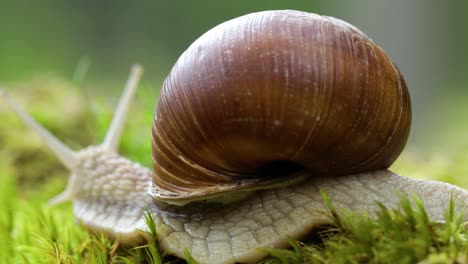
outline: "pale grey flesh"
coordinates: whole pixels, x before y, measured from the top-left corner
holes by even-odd
[[[180,207],[154,202],[147,192],[151,177],[151,171],[115,154],[103,152],[100,148],[89,148],[79,152],[79,157],[88,165],[77,173],[83,181],[81,190],[74,199],[74,212],[77,218],[92,230],[103,231],[126,242],[134,241],[142,234],[137,230],[147,230],[143,215],[146,209],[152,213],[157,223],[161,250],[183,258],[186,248],[199,263],[216,263],[255,262],[265,257],[266,253],[258,248],[267,247],[281,248],[288,245],[287,238],[301,239],[315,227],[331,223],[319,190],[325,191],[336,208],[359,212],[365,211],[373,215],[379,210],[378,201],[391,208],[399,203],[399,194],[411,197],[415,194],[422,199],[431,220],[442,222],[452,194],[455,202],[456,212],[461,213],[464,220],[468,220],[468,210],[464,210],[468,202],[468,191],[442,182],[415,180],[399,176],[391,171],[385,170],[334,178],[311,177],[305,183],[283,188],[257,191],[246,199],[228,205],[205,203],[194,203]],[[93,159],[97,162],[87,162]]]
[[[74,153],[44,129],[15,102],[0,89],[0,97],[5,97],[5,101],[24,122],[41,136],[49,147],[71,171],[71,176],[65,192],[52,200],[53,204],[69,200],[73,201],[74,213],[78,220],[94,231],[106,233],[125,242],[137,241],[141,235],[141,230],[147,229],[144,217],[145,210],[149,210],[155,218],[159,232],[161,250],[184,258],[184,249],[188,249],[194,258],[201,263],[220,263],[253,262],[257,261],[265,256],[265,252],[257,249],[263,247],[287,247],[287,238],[300,239],[316,226],[326,224],[330,221],[326,214],[326,208],[318,190],[323,190],[329,195],[335,207],[360,212],[365,211],[373,215],[379,208],[375,202],[380,202],[389,207],[398,205],[398,193],[408,196],[416,195],[421,198],[431,219],[435,221],[442,221],[451,196],[454,198],[457,212],[462,213],[463,220],[468,221],[468,191],[442,182],[415,180],[399,176],[386,170],[334,178],[310,177],[307,181],[297,185],[283,188],[257,191],[245,199],[228,205],[201,203],[188,204],[182,207],[172,206],[153,200],[148,193],[152,179],[150,170],[118,155],[116,150],[130,102],[142,70],[137,66],[133,70],[126,87],[118,110],[104,144],[96,147],[90,147]]]

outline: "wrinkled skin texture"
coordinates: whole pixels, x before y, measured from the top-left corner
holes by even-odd
[[[90,147],[79,152],[80,163],[72,173],[70,183],[75,187],[74,210],[75,216],[91,230],[102,231],[113,237],[118,237],[124,242],[131,243],[139,240],[142,231],[147,229],[143,214],[147,208],[154,216],[159,232],[160,247],[162,251],[184,258],[184,250],[188,249],[194,258],[201,263],[216,263],[255,262],[265,257],[266,253],[257,249],[261,247],[287,247],[287,238],[301,239],[314,228],[331,222],[326,215],[327,210],[319,191],[325,191],[336,208],[359,212],[366,211],[372,215],[380,209],[375,202],[380,202],[389,207],[395,207],[399,201],[397,193],[408,196],[415,194],[421,198],[432,221],[442,221],[452,193],[458,213],[468,204],[468,192],[455,186],[440,182],[415,180],[399,176],[389,170],[384,170],[334,178],[311,177],[301,184],[283,188],[257,191],[243,200],[226,205],[198,202],[179,207],[153,201],[147,191],[151,181],[151,171],[118,155],[96,147]],[[463,220],[468,220],[468,211],[464,210]]]
[[[53,200],[52,204],[72,200],[76,218],[91,230],[105,233],[126,243],[141,243],[141,230],[147,230],[144,215],[147,210],[154,216],[158,230],[161,250],[183,258],[186,248],[199,263],[219,263],[256,262],[267,254],[258,247],[286,247],[288,236],[299,240],[315,227],[329,223],[320,190],[326,192],[336,208],[358,212],[365,211],[373,215],[379,208],[375,202],[379,202],[388,207],[395,207],[398,202],[398,193],[407,196],[418,195],[422,200],[432,221],[441,221],[452,194],[455,201],[457,213],[462,213],[463,220],[468,220],[468,210],[462,211],[468,203],[468,191],[442,182],[414,180],[399,176],[387,170],[378,170],[388,166],[403,148],[409,128],[410,113],[402,110],[405,106],[409,107],[409,99],[403,90],[396,89],[405,95],[399,99],[403,104],[389,104],[395,112],[388,117],[384,117],[367,108],[369,99],[364,100],[363,109],[351,115],[355,120],[344,125],[341,118],[337,124],[328,122],[328,132],[322,132],[325,136],[316,141],[329,143],[319,153],[311,152],[311,156],[326,157],[327,162],[318,162],[313,165],[303,165],[316,173],[295,172],[306,175],[306,180],[298,184],[285,187],[255,191],[243,199],[224,205],[218,203],[196,202],[181,206],[168,205],[152,198],[153,177],[158,171],[153,172],[118,155],[117,148],[128,108],[142,71],[141,67],[134,67],[108,133],[102,145],[86,148],[78,152],[72,151],[42,127],[15,102],[0,89],[0,95],[26,125],[39,134],[47,145],[71,172],[71,178],[65,191]],[[172,164],[173,173],[179,171],[178,180],[184,182],[191,169],[200,172],[211,172],[181,155],[175,150],[158,154],[167,165],[174,161],[184,161],[189,170],[184,171],[181,164]],[[320,166],[325,165],[326,172],[345,164],[364,164],[369,172],[359,173],[350,167],[343,166],[348,175],[337,177],[323,176],[315,165]],[[383,126],[390,119],[398,119],[397,126],[383,132],[379,129],[373,132],[367,128],[369,123],[363,119],[367,112]],[[363,148],[370,151],[356,160],[346,161],[347,156],[355,157],[349,150],[362,146],[370,137],[376,140],[371,148]],[[283,140],[295,137],[290,128],[270,138],[275,148],[283,147]],[[365,82],[380,80],[376,83],[401,81],[395,68],[393,77],[384,77],[378,72],[374,78],[361,79]],[[202,152],[207,149],[188,146],[185,152],[201,151],[198,155],[202,164],[205,158],[219,158],[220,156]],[[313,120],[325,122],[325,116],[313,115],[310,120],[301,120],[308,125],[314,125]],[[357,136],[353,141],[339,135],[353,130]],[[337,102],[358,101],[360,97],[344,96]],[[242,132],[249,121],[226,129],[235,128]],[[161,140],[161,145],[155,145],[160,149],[168,147],[172,142]],[[362,132],[354,131],[358,122],[364,124]],[[172,134],[194,132],[186,127]],[[341,132],[334,138],[328,136],[339,127]],[[204,137],[205,142],[224,134]],[[274,126],[280,126],[284,120],[272,121]],[[164,137],[168,133],[158,134],[153,129],[153,136]],[[347,114],[360,107],[348,106]],[[342,27],[348,27],[339,21],[327,17]],[[353,34],[359,33],[353,26],[348,29]],[[250,144],[240,144],[249,147],[257,142],[254,138]],[[373,167],[379,160],[383,161],[382,166]],[[183,189],[188,186],[174,185],[173,188]],[[361,66],[370,61],[358,60]],[[155,116],[157,120],[164,115],[160,112]],[[364,73],[358,64],[357,73]],[[219,123],[215,120],[211,125],[217,127]],[[190,111],[195,108],[187,107],[183,111]],[[388,88],[380,91],[388,95]],[[329,74],[324,82],[332,80]],[[217,109],[211,103],[209,110]],[[339,111],[334,106],[328,110]],[[377,145],[383,139],[384,146]],[[386,140],[383,134],[391,135]],[[392,69],[391,63],[385,66]],[[166,183],[170,185],[172,177]],[[246,163],[255,162],[248,159]],[[234,119],[241,121],[250,119]],[[233,158],[229,155],[223,158]],[[255,127],[251,131],[257,131]]]

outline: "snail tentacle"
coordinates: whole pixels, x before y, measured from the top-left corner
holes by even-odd
[[[104,233],[125,243],[136,243],[142,239],[141,232],[147,230],[144,214],[148,209],[154,216],[159,234],[161,251],[184,258],[185,249],[189,250],[194,258],[201,263],[216,263],[255,262],[266,256],[266,252],[258,249],[262,247],[286,247],[288,238],[300,239],[305,236],[313,229],[322,225],[331,224],[331,220],[327,215],[327,209],[319,192],[324,190],[340,213],[344,209],[357,212],[365,211],[373,216],[380,210],[377,201],[388,207],[396,207],[399,201],[397,192],[409,196],[416,194],[421,198],[432,221],[441,221],[452,195],[455,201],[456,212],[463,212],[462,219],[468,221],[468,214],[464,207],[468,204],[468,191],[452,185],[438,182],[408,179],[387,170],[383,170],[340,177],[315,177],[303,171],[306,182],[282,188],[256,191],[246,198],[227,205],[222,204],[198,202],[180,206],[175,206],[156,201],[147,193],[152,181],[152,171],[125,158],[102,146],[94,146],[79,151],[74,155],[76,163],[71,170],[71,176],[66,191],[53,201],[54,203],[73,198],[73,208],[76,218],[90,230]]]
[[[112,121],[110,127],[102,144],[103,147],[113,151],[117,150],[120,139],[125,122],[126,121],[130,106],[136,90],[138,86],[138,83],[143,73],[143,68],[139,65],[134,65],[131,70],[130,75],[128,79],[126,84],[118,106],[116,110]]]
[[[24,124],[39,135],[46,145],[55,155],[62,163],[64,166],[70,170],[76,165],[77,161],[76,157],[76,153],[67,146],[36,121],[33,117],[29,114],[12,98],[9,95],[4,89],[0,89],[0,96],[13,111],[20,119]]]
[[[117,150],[123,128],[142,70],[138,65],[133,68],[104,143],[74,152],[49,133],[0,89],[0,94],[24,123],[37,132],[69,170],[71,175],[65,192],[51,200],[52,204],[72,200],[75,217],[92,231],[101,232],[127,243],[139,243],[142,230],[147,230],[144,215],[147,210],[154,215],[162,251],[184,258],[186,248],[199,263],[256,262],[268,254],[259,247],[286,247],[288,238],[300,239],[318,226],[331,223],[320,191],[326,192],[339,213],[344,211],[365,212],[375,217],[380,208],[377,202],[394,209],[399,203],[398,193],[411,197],[420,196],[432,221],[441,221],[452,197],[464,221],[468,220],[468,191],[445,183],[408,179],[387,170],[404,148],[410,130],[411,106],[408,90],[402,75],[384,51],[353,26],[337,19],[290,10],[254,13],[224,23],[206,33],[191,45],[178,61],[164,83],[155,114],[152,132],[153,154],[153,171],[118,155]],[[251,191],[226,204],[218,198],[239,186]],[[157,199],[161,193],[170,194],[167,200],[184,200],[185,206],[174,206]],[[273,189],[258,189],[258,184],[275,182]],[[202,196],[212,200],[192,202]],[[299,184],[290,177],[304,179]]]
[[[64,191],[49,201],[49,205],[55,205],[72,200],[78,191],[80,183],[84,180],[76,176],[73,172],[77,171],[78,164],[84,160],[78,158],[78,153],[72,150],[41,125],[29,114],[12,98],[8,94],[4,89],[0,89],[0,95],[22,122],[39,135],[46,145],[62,163],[68,170],[72,172],[66,188]],[[138,83],[143,72],[143,68],[139,65],[134,65],[132,68],[115,114],[105,138],[104,142],[101,144],[101,148],[105,149],[110,153],[115,152],[118,146],[124,125],[126,120],[130,105],[138,85]]]
[[[76,152],[72,150],[40,124],[17,103],[14,99],[10,97],[8,93],[2,89],[0,89],[0,96],[7,104],[25,125],[29,127],[31,131],[33,131],[38,134],[45,144],[55,155],[69,171],[74,171],[79,161]],[[64,191],[55,197],[49,200],[49,205],[54,205],[69,201],[73,199],[77,189],[76,179],[74,179],[72,174],[69,180],[67,186]]]

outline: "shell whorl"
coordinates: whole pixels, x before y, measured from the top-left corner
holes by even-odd
[[[269,185],[278,178],[303,168],[315,175],[343,175],[387,168],[398,156],[404,147],[409,133],[411,114],[410,100],[404,79],[387,55],[358,29],[341,20],[297,11],[268,11],[246,15],[221,24],[201,36],[180,57],[164,83],[155,114],[153,126],[153,197],[165,200],[204,197],[210,194]]]
[[[309,135],[298,150],[292,151],[299,157],[302,152],[322,159],[317,163],[299,163],[310,170],[296,173],[307,177],[304,183],[281,188],[259,190],[242,200],[228,204],[198,203],[176,206],[157,201],[148,195],[148,187],[153,180],[151,171],[116,154],[122,130],[141,71],[140,67],[134,67],[106,138],[103,144],[78,151],[72,151],[40,125],[0,88],[0,95],[25,124],[35,131],[71,172],[71,177],[66,190],[51,202],[56,203],[73,200],[75,217],[90,230],[105,233],[126,243],[137,243],[141,241],[141,230],[148,230],[143,215],[149,212],[154,218],[157,229],[160,249],[166,253],[186,258],[185,250],[189,250],[195,260],[200,263],[247,263],[259,261],[266,255],[259,247],[285,247],[289,238],[300,239],[312,229],[323,224],[332,224],[331,219],[324,214],[326,209],[319,191],[326,192],[339,213],[343,209],[359,212],[366,211],[373,217],[381,208],[376,202],[392,208],[398,205],[398,194],[421,197],[430,220],[439,221],[444,220],[444,211],[455,203],[455,212],[460,214],[462,221],[468,221],[468,191],[446,183],[408,179],[386,170],[378,170],[339,177],[311,177],[312,173],[335,174],[337,162],[371,168],[380,164],[387,167],[401,150],[407,135],[410,115],[409,100],[403,79],[384,53],[354,27],[338,20],[292,11],[258,13],[262,25],[268,21],[281,18],[275,28],[288,28],[288,32],[296,32],[289,25],[290,19],[299,19],[299,24],[321,20],[318,35],[328,32],[346,35],[351,43],[361,43],[363,53],[347,63],[341,61],[335,64],[335,41],[309,53],[300,53],[300,57],[277,55],[279,49],[269,54],[254,52],[251,59],[254,64],[265,62],[265,74],[275,73],[275,58],[300,60],[298,69],[286,67],[273,76],[278,83],[269,81],[253,69],[242,67],[244,62],[233,59],[246,52],[252,52],[253,47],[237,51],[227,65],[217,64],[220,70],[230,69],[218,79],[208,79],[207,83],[225,81],[228,85],[221,89],[216,86],[206,94],[197,94],[196,70],[184,78],[176,78],[185,66],[188,55],[183,55],[166,82],[157,113],[153,133],[155,149],[173,150],[162,157],[156,155],[155,160],[163,161],[160,171],[189,167],[183,176],[189,179],[200,174],[216,173],[222,186],[226,186],[224,177],[232,181],[230,186],[253,183],[256,179],[246,179],[259,171],[256,164],[251,164],[235,155],[248,143],[256,146],[285,145],[285,149],[271,149],[265,155],[279,151],[280,158],[287,155],[292,146],[284,144],[286,139],[299,140],[296,134],[305,133]],[[309,81],[328,84],[323,88],[292,82],[298,76],[305,77],[307,56],[323,60],[324,65],[310,64],[324,73]],[[257,98],[265,92],[269,100],[257,102],[262,110],[245,117],[247,105],[237,103],[236,98]],[[312,117],[303,118],[300,127],[294,115],[296,106],[300,111],[311,110]],[[321,101],[298,88],[307,88],[316,93],[323,92],[329,100]],[[309,124],[313,131],[291,131],[283,127],[287,123],[302,128]],[[274,94],[286,90],[300,101],[290,101],[290,96],[272,99]],[[365,156],[351,152],[360,148],[360,142],[370,143]],[[248,94],[249,88],[240,84],[262,84],[260,92]],[[203,103],[211,97],[220,99],[223,93],[234,101],[213,101],[209,106]],[[279,38],[273,46],[287,47],[298,43]],[[219,163],[195,163],[197,157],[203,154]],[[210,145],[218,146],[222,139],[229,139],[225,148],[205,150]],[[199,178],[199,182],[181,185],[181,191],[187,190],[207,180]],[[315,125],[326,126],[329,139],[316,131]],[[215,123],[202,123],[200,112],[210,112],[209,119]],[[329,144],[309,151],[308,147],[319,140]],[[168,89],[171,81],[184,84],[184,89]],[[181,125],[181,117],[190,125],[179,130],[164,130]],[[393,125],[376,134],[371,133],[388,121]],[[348,117],[340,123],[327,123],[335,116]],[[256,149],[241,154],[250,158],[259,156]],[[201,76],[211,76],[208,69],[199,66]],[[364,120],[369,115],[378,123],[372,125]],[[363,96],[368,93],[376,97],[375,102]],[[354,108],[345,104],[355,101],[361,102]],[[314,35],[305,28],[301,31],[304,36]],[[360,90],[364,84],[374,88],[369,91]],[[310,109],[301,107],[310,100],[313,104]],[[390,100],[400,93],[402,97],[395,103]],[[235,170],[228,170],[237,163],[244,165]],[[252,126],[252,117],[263,121]],[[239,114],[238,119],[224,119],[234,114]],[[271,161],[271,156],[262,156],[261,161]],[[245,139],[246,134],[257,136],[249,141]],[[259,54],[264,54],[265,60],[255,60]],[[200,138],[201,144],[194,144],[190,140]],[[351,81],[351,87],[337,85]],[[167,100],[173,96],[178,99],[168,104]],[[189,50],[200,47],[199,40]],[[326,160],[334,154],[339,160]],[[205,51],[219,52],[224,50],[219,48]],[[192,103],[184,105],[190,97],[194,97]],[[380,148],[371,148],[378,143],[383,143]],[[197,130],[206,127],[220,130]],[[268,36],[274,31],[261,31]],[[331,110],[327,115],[319,114],[326,110]],[[364,128],[360,135],[356,128]],[[324,104],[328,108],[315,108]],[[342,70],[352,68],[351,73]],[[381,109],[388,106],[388,112]],[[383,76],[388,69],[391,73]],[[347,49],[339,49],[343,54]]]

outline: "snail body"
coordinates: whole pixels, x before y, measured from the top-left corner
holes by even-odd
[[[340,20],[296,11],[267,11],[247,15],[219,25],[202,36],[181,56],[165,81],[157,107],[152,129],[153,157],[153,171],[118,155],[117,148],[124,122],[142,70],[139,66],[134,67],[104,143],[75,152],[69,149],[38,124],[7,95],[3,93],[4,99],[24,122],[38,132],[71,173],[66,190],[51,201],[51,205],[72,199],[75,217],[91,230],[105,233],[126,243],[136,243],[142,239],[139,230],[147,229],[144,216],[147,211],[153,215],[159,231],[160,246],[163,251],[183,258],[186,248],[199,263],[257,262],[267,254],[259,247],[285,247],[289,237],[300,239],[317,226],[329,223],[320,192],[325,190],[336,208],[373,213],[379,209],[376,201],[393,208],[398,202],[397,193],[420,196],[431,219],[435,221],[443,220],[445,209],[452,195],[459,213],[468,202],[468,191],[445,183],[410,179],[386,170],[402,151],[408,137],[411,115],[410,99],[403,77],[385,53],[356,28]],[[463,218],[468,220],[468,212],[464,211]]]

